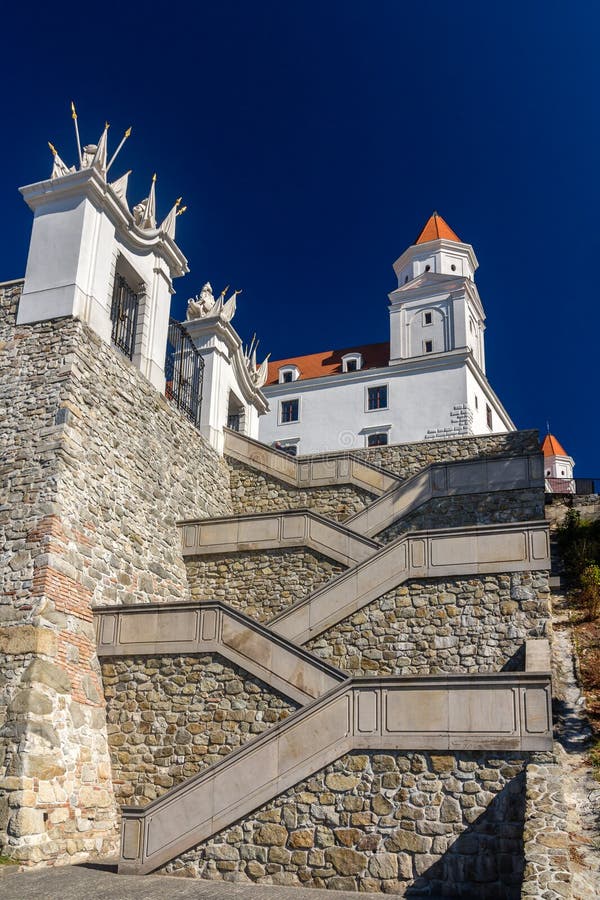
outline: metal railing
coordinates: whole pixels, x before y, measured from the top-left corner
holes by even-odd
[[[135,343],[139,305],[139,296],[128,284],[122,276],[117,275],[115,279],[111,308],[112,334],[112,341],[130,360],[134,357]]]
[[[179,322],[171,318],[169,323],[165,369],[166,382],[165,395],[170,400],[198,427],[200,419],[204,365],[204,361],[199,351],[183,325]]]
[[[600,479],[596,478],[559,478],[546,476],[545,480],[546,484],[546,492],[554,494],[574,494],[579,495],[594,494],[598,492],[598,486]]]

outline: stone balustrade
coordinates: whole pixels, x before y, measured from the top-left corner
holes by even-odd
[[[318,515],[310,510],[295,510],[256,515],[202,519],[180,523],[183,556],[191,556],[291,548],[296,547],[308,547],[347,566],[355,565],[369,558],[380,546],[379,542],[362,536],[340,524]]]
[[[272,630],[297,643],[304,643],[398,585],[410,579],[489,573],[545,570],[550,568],[548,527],[544,521],[509,525],[480,526],[424,532],[412,532],[385,546],[364,562],[346,571],[307,598],[300,601],[278,615],[269,623]]]

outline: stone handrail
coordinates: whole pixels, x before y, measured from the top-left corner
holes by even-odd
[[[201,772],[172,789],[143,808],[123,807],[120,872],[142,874],[153,870],[225,828],[353,749],[396,750],[546,750],[552,747],[550,673],[499,673],[370,679],[360,678],[350,679]]]
[[[312,594],[289,607],[269,621],[269,628],[296,643],[304,643],[352,614],[373,600],[412,578],[448,577],[550,569],[548,525],[545,521],[521,523],[446,529],[406,533],[397,540],[386,545],[364,562],[344,572]]]
[[[374,465],[349,454],[315,455],[298,459],[242,434],[228,429],[224,429],[225,442],[224,449],[225,454],[297,488],[311,488],[339,484],[352,484],[376,495],[385,492],[398,483],[398,479],[393,475]]]
[[[102,607],[94,609],[97,641],[97,652],[99,657],[204,653],[218,653],[292,699],[304,705],[344,680],[346,675],[304,649],[289,642],[248,617],[217,601],[165,603]]]
[[[376,541],[362,536],[340,524],[316,514],[310,510],[294,510],[289,511],[240,516],[193,520],[180,523],[183,556],[288,548],[301,546],[308,547],[347,566],[352,566],[370,557],[381,545]]]
[[[489,492],[544,487],[543,460],[541,454],[525,456],[493,458],[433,464],[402,483],[393,487],[362,510],[345,520],[345,526],[363,535],[374,536],[390,525],[397,519],[406,515],[433,498]]]

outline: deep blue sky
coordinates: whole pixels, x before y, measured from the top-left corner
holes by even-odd
[[[178,241],[189,260],[191,274],[178,282],[173,313],[182,319],[186,301],[208,278],[217,292],[227,283],[243,288],[234,325],[246,339],[256,330],[263,350],[277,358],[388,338],[387,293],[395,287],[392,263],[414,239],[433,209],[437,209],[464,240],[474,245],[480,264],[477,281],[487,316],[487,375],[518,427],[550,427],[577,461],[576,475],[600,475],[597,358],[598,353],[599,145],[600,11],[596,4],[555,2],[433,2],[412,4],[389,0],[278,0],[199,2],[156,5],[128,3],[101,10],[86,3],[54,9],[46,4],[21,4],[23,12],[3,12],[4,38],[0,63],[3,123],[2,131],[0,281],[24,275],[31,216],[16,187],[48,177],[52,163],[46,140],[53,141],[66,162],[76,161],[68,102],[76,100],[83,143],[96,141],[107,118],[113,147],[129,123],[134,131],[111,175],[133,167],[129,198],[132,205],[146,195],[152,172],[158,171],[158,212],[163,216],[180,193],[189,209],[178,221]]]

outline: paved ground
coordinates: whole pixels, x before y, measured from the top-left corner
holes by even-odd
[[[360,894],[338,891],[332,892],[294,887],[266,886],[236,884],[152,875],[140,876],[120,876],[111,871],[81,866],[54,867],[0,875],[0,900],[89,900],[243,900],[318,900],[324,900],[325,895],[334,896],[336,900],[349,900],[358,896],[367,900],[382,900],[382,894]]]

